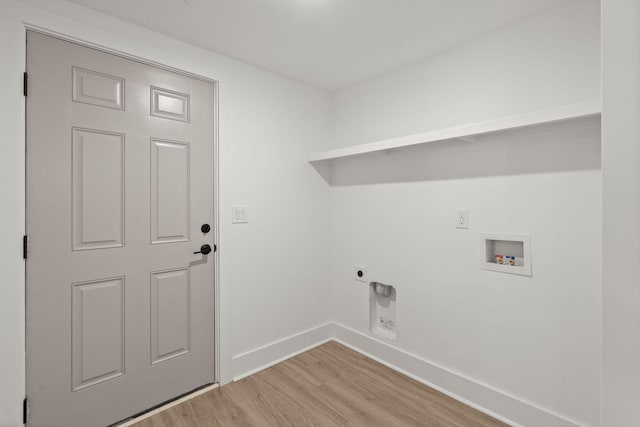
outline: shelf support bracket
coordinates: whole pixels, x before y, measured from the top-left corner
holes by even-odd
[[[475,135],[471,135],[467,136],[463,136],[456,138],[458,139],[465,142],[469,143],[473,143],[477,142],[477,136]]]

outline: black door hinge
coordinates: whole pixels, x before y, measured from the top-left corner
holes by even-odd
[[[28,236],[24,235],[23,238],[23,259],[25,259],[25,261],[28,257]]]
[[[25,97],[28,96],[28,74],[29,73],[25,72],[23,74],[23,94]]]
[[[23,401],[23,424],[27,424],[28,420],[29,410],[29,406],[27,398],[26,397]]]

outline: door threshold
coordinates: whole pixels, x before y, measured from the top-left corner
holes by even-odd
[[[210,384],[182,395],[173,400],[163,403],[144,412],[133,416],[133,417],[114,424],[109,427],[127,427],[132,426],[137,423],[150,417],[182,403],[219,387],[218,382],[213,384]]]

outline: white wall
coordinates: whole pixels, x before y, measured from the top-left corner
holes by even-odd
[[[640,425],[638,406],[640,399],[640,280],[640,228],[638,221],[640,214],[640,119],[640,4],[635,0],[603,0],[603,142],[604,209],[603,262],[604,277],[603,284],[604,361],[603,370],[603,426],[627,427]]]
[[[336,93],[332,97],[333,134],[332,145],[341,147],[437,129],[588,100],[600,97],[600,25],[599,0],[579,0],[522,21],[416,64],[366,81]]]
[[[302,348],[307,328],[316,339],[330,336],[329,328],[313,328],[331,319],[367,334],[367,288],[351,279],[353,264],[368,264],[371,277],[394,284],[398,290],[398,348],[407,350],[444,368],[581,425],[597,425],[600,415],[601,309],[601,180],[598,129],[585,122],[580,129],[548,135],[508,134],[471,144],[440,145],[335,165],[333,189],[305,162],[309,153],[333,146],[343,146],[597,98],[600,94],[598,2],[591,0],[576,2],[522,22],[418,64],[341,91],[330,99],[326,94],[232,60],[58,0],[31,0],[54,13],[6,0],[0,6],[0,123],[5,139],[0,154],[3,203],[0,248],[4,278],[0,294],[0,367],[0,426],[14,426],[20,422],[19,404],[24,394],[24,326],[23,265],[20,258],[24,197],[22,101],[19,87],[24,60],[24,21],[128,53],[220,80],[221,217],[220,221],[222,379],[224,383],[262,357],[259,347],[284,338],[291,349]],[[480,271],[478,233],[482,231],[530,233],[533,237],[533,279]],[[464,231],[453,230],[453,211],[457,206],[471,209],[471,229]],[[234,226],[229,223],[232,204],[249,204],[250,224]],[[325,288],[330,280],[333,286],[333,313],[327,310],[332,296]]]
[[[322,179],[305,163],[309,153],[322,149],[328,129],[329,99],[327,94],[267,72],[68,3],[48,0],[40,3],[54,12],[6,0],[0,4],[0,126],[3,130],[3,141],[0,153],[0,178],[3,200],[0,247],[3,277],[0,293],[0,336],[2,340],[0,355],[0,426],[14,426],[22,423],[20,406],[24,393],[24,265],[21,260],[20,239],[24,229],[24,144],[22,119],[23,105],[20,87],[24,63],[24,28],[22,21],[129,54],[186,70],[220,81],[220,250],[222,383],[234,376],[233,356],[324,323],[329,319],[330,295],[322,288],[328,281],[328,188]],[[231,225],[231,207],[235,204],[249,204],[249,225]]]
[[[368,288],[352,278],[354,264],[366,265],[370,279],[392,284],[397,288],[397,340],[393,345],[456,374],[499,391],[577,425],[599,425],[600,415],[602,304],[601,292],[602,190],[600,164],[600,129],[582,121],[579,128],[552,133],[512,132],[472,143],[456,142],[335,163],[331,196],[331,243],[335,322],[368,334]],[[598,98],[600,93],[600,42],[598,1],[575,2],[514,25],[410,67],[365,82],[333,95],[334,146],[350,145]],[[532,235],[533,277],[528,278],[480,270],[480,232],[526,233]],[[457,207],[470,208],[470,230],[454,230],[453,215]],[[462,388],[455,393],[473,402],[484,399]]]

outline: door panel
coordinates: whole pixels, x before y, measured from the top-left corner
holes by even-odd
[[[86,103],[92,105],[124,110],[124,95],[125,79],[104,74],[94,71],[73,67],[73,101]]]
[[[189,269],[185,268],[178,270],[152,273],[151,288],[151,332],[152,354],[151,363],[155,364],[190,352],[191,330],[191,314]]]
[[[189,95],[156,87],[151,87],[151,115],[154,116],[177,120],[186,122],[190,122],[190,99]]]
[[[124,135],[95,130],[73,128],[72,169],[73,213],[73,250],[79,250],[118,247],[123,246],[124,238],[124,185],[125,181],[124,154]]]
[[[180,242],[189,240],[189,223],[190,213],[189,190],[190,163],[189,144],[186,143],[151,139],[151,234],[153,244],[162,243]]]
[[[214,381],[214,256],[193,255],[203,243],[213,245],[213,233],[200,233],[200,224],[213,224],[213,189],[214,89],[212,84],[29,31],[27,57],[30,91],[27,101],[27,231],[31,242],[27,265],[27,394],[30,401],[30,426],[92,427],[109,425],[189,391]]]
[[[84,283],[73,284],[72,321],[72,345],[73,349],[72,360],[73,392],[86,387],[124,375],[124,328],[124,277]]]

